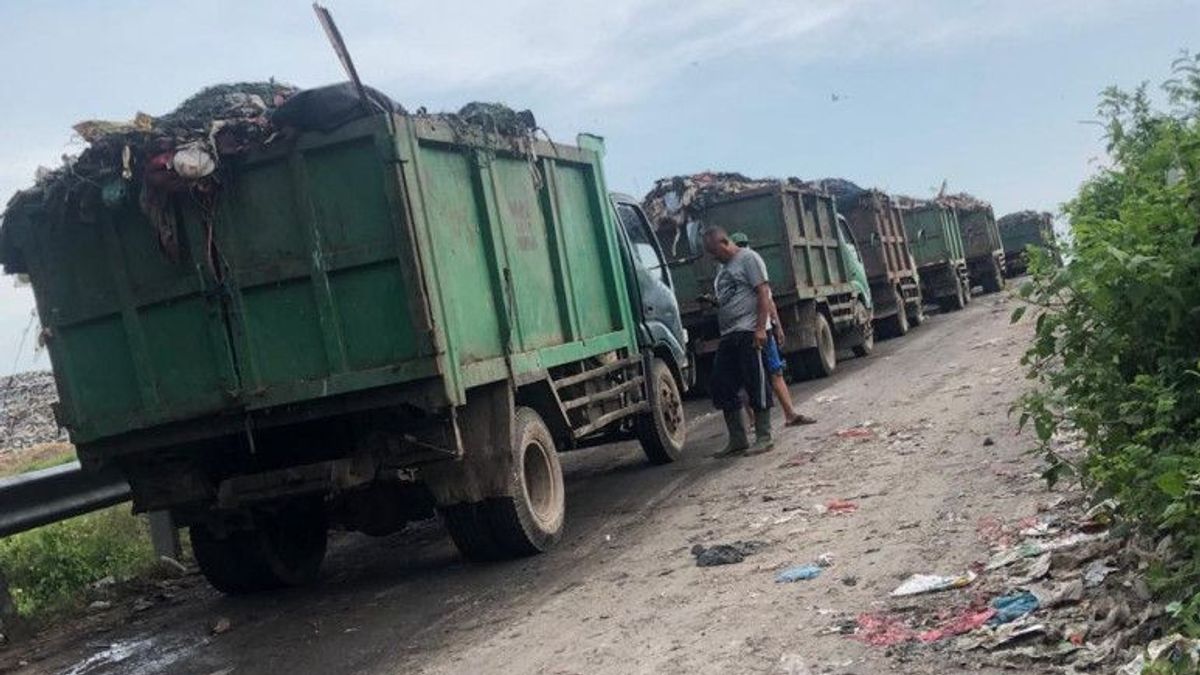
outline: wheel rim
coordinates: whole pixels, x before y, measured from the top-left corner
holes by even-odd
[[[526,499],[535,518],[544,525],[553,521],[557,510],[556,506],[558,498],[553,465],[549,456],[550,451],[539,442],[533,440],[525,447],[522,466]]]
[[[684,416],[682,403],[672,377],[667,373],[659,377],[658,396],[659,413],[663,423],[663,427],[674,441],[678,443],[684,428]]]

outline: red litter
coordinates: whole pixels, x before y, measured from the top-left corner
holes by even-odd
[[[873,437],[874,433],[871,428],[861,427],[852,427],[836,431],[835,435],[840,438],[853,439],[861,439]]]
[[[941,623],[938,627],[918,634],[917,638],[922,642],[928,643],[970,632],[983,626],[996,612],[991,607],[981,610],[976,608],[968,607],[960,611],[958,615]]]
[[[855,512],[859,506],[855,503],[847,500],[834,499],[825,504],[827,512],[835,514],[847,514]]]
[[[851,638],[870,645],[886,647],[910,641],[916,638],[915,634],[902,618],[891,615],[876,613],[867,613],[857,616],[857,622],[858,630]]]

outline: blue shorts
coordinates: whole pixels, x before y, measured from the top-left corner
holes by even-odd
[[[775,339],[773,335],[769,333],[766,345],[761,353],[763,362],[764,369],[771,375],[783,373],[786,363],[780,353]]]

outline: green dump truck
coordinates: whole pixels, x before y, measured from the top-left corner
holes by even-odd
[[[837,205],[858,245],[870,286],[876,332],[881,337],[898,337],[907,334],[911,326],[918,325],[924,321],[923,301],[918,277],[899,206],[886,194],[877,190],[867,190],[838,197]]]
[[[102,187],[72,183],[66,193],[34,189],[13,200],[0,233],[0,262],[31,280],[61,400],[58,413],[86,467],[115,466],[129,479],[136,510],[167,510],[190,531],[197,562],[214,587],[235,593],[306,583],[317,577],[330,525],[381,535],[439,511],[458,549],[470,560],[492,560],[541,552],[558,541],[564,522],[564,484],[557,451],[622,439],[639,439],[652,464],[678,459],[687,435],[680,395],[687,361],[667,267],[636,202],[606,194],[600,138],[580,135],[577,147],[506,136],[438,116],[386,113],[363,116],[327,131],[304,131],[220,160],[219,180],[186,181],[165,204],[175,255],[163,244],[163,222],[149,222],[145,206],[152,183],[114,177]],[[125,154],[130,175],[155,161]],[[192,148],[177,166],[205,169]]]
[[[966,198],[952,199],[951,205],[956,209],[971,286],[980,285],[984,293],[999,292],[1004,286],[1005,252],[991,205],[966,196]]]
[[[934,201],[906,200],[902,203],[901,214],[920,279],[924,300],[938,304],[942,309],[950,311],[962,309],[970,302],[970,282],[956,212],[952,206]]]
[[[1055,235],[1053,229],[1053,217],[1051,213],[1026,210],[1008,214],[1000,218],[997,222],[1003,243],[1005,259],[1005,273],[1007,277],[1015,277],[1024,274],[1028,267],[1028,250],[1031,246],[1047,250],[1057,259],[1058,254],[1055,245]]]
[[[854,238],[837,212],[831,195],[778,182],[706,202],[691,211],[685,227],[678,232],[662,227],[656,228],[663,250],[675,252],[670,264],[684,325],[690,337],[689,348],[697,365],[698,381],[703,385],[720,337],[713,297],[713,281],[719,264],[703,251],[701,232],[714,225],[747,235],[750,247],[763,257],[786,337],[783,348],[794,374],[802,378],[826,377],[836,369],[838,348],[850,349],[862,357],[873,350],[872,297]]]

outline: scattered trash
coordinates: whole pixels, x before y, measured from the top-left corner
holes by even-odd
[[[878,613],[863,613],[856,618],[857,629],[851,638],[873,646],[888,647],[914,640],[916,635],[903,618],[893,615]]]
[[[113,605],[110,601],[100,600],[96,600],[89,605],[88,609],[92,611],[103,611],[111,609]]]
[[[975,581],[976,576],[975,572],[969,572],[964,576],[946,576],[922,574],[913,574],[890,594],[894,597],[899,597],[933,592],[964,587]]]
[[[996,445],[994,439],[989,436],[984,438],[982,445],[986,447],[992,446]]]
[[[1037,556],[1043,553],[1041,545],[1034,543],[1024,543],[1019,546],[1007,549],[1000,552],[993,556],[985,566],[985,571],[992,571],[1009,565],[1025,558]]]
[[[859,580],[857,576],[849,575],[842,578],[841,581],[843,585],[851,587],[857,586]]]
[[[766,542],[758,541],[737,541],[730,544],[718,544],[708,547],[696,543],[690,551],[696,559],[696,567],[706,567],[740,563],[748,556],[758,552],[767,546]]]
[[[812,400],[818,404],[826,404],[835,402],[841,399],[841,396],[837,395],[819,395]]]
[[[1107,560],[1098,560],[1090,563],[1084,572],[1084,587],[1091,588],[1101,585],[1108,576],[1110,574],[1118,570],[1118,568],[1110,566]]]
[[[833,566],[834,562],[833,558],[833,554],[827,552],[821,554],[817,559],[816,564],[823,568],[828,568]]]
[[[1185,637],[1179,634],[1173,634],[1150,643],[1143,652],[1120,668],[1117,675],[1140,675],[1147,666],[1160,665],[1170,667],[1164,672],[1179,673],[1193,673],[1200,669],[1200,642]]]
[[[809,580],[817,578],[823,570],[823,567],[817,564],[807,564],[788,568],[778,573],[776,577],[776,583],[790,583],[803,580]]]
[[[1027,591],[1020,591],[993,599],[991,605],[996,614],[988,621],[988,625],[993,626],[1009,623],[1038,609],[1040,602],[1034,594]]]
[[[231,620],[227,617],[219,617],[211,627],[210,632],[213,636],[221,635],[230,631],[232,627]]]
[[[834,433],[836,437],[846,439],[866,439],[875,436],[874,431],[870,428],[862,426],[858,426],[839,430]]]
[[[1044,635],[1048,629],[1045,624],[1031,624],[1020,622],[1015,622],[1000,626],[986,639],[982,646],[989,650],[993,650],[1008,646],[1033,636]]]
[[[989,608],[980,608],[968,607],[961,610],[953,617],[943,622],[935,628],[918,634],[917,638],[922,642],[928,643],[971,632],[983,626],[996,614],[996,610]]]
[[[854,513],[858,508],[857,504],[848,500],[835,499],[827,502],[824,506],[824,512],[836,514],[847,514]]]

